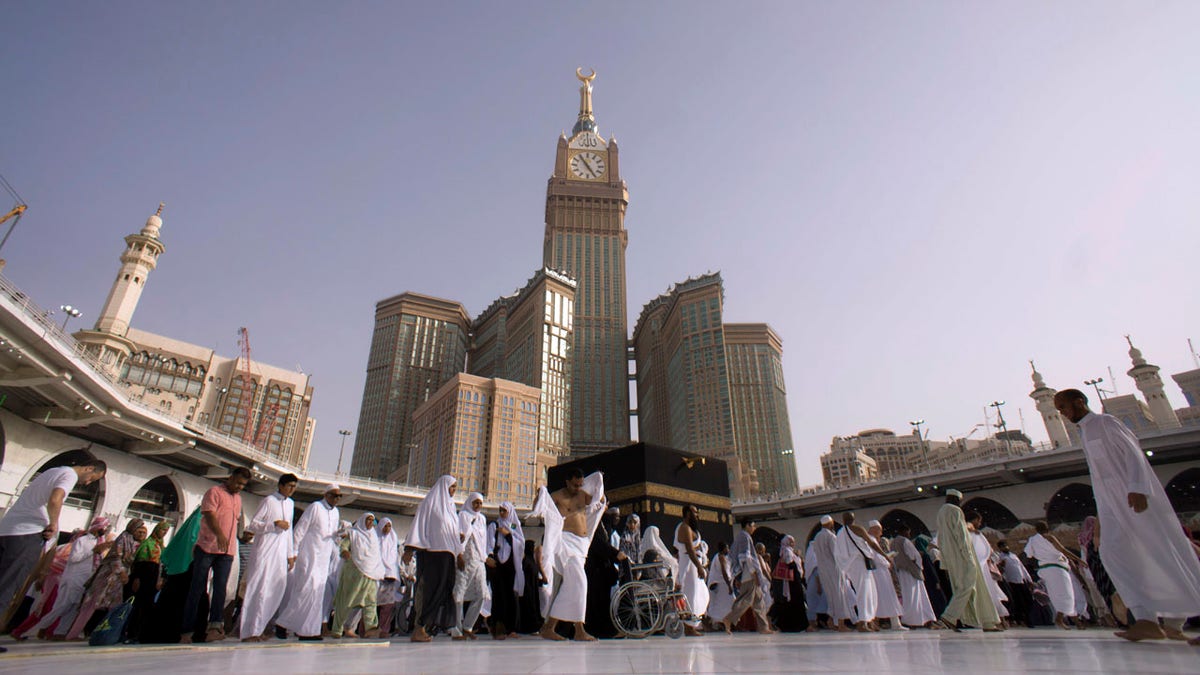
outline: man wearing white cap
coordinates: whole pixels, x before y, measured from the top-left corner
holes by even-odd
[[[889,625],[892,630],[908,630],[902,625],[900,617],[903,612],[893,575],[891,558],[887,540],[883,536],[883,529],[879,520],[871,520],[868,525],[869,540],[882,550],[885,554],[875,553],[876,566],[872,572],[878,595],[878,606],[876,616],[889,619]]]
[[[341,497],[340,485],[333,483],[326,486],[323,498],[309,506],[293,529],[296,563],[292,573],[293,577],[287,602],[276,621],[277,626],[295,632],[301,640],[321,640],[321,624],[328,618],[323,615],[323,603],[329,570],[329,562],[341,521],[337,505]]]
[[[852,512],[847,512],[842,515],[843,527],[838,533],[835,551],[839,568],[844,571],[855,591],[856,623],[857,628],[861,633],[877,629],[875,623],[878,607],[878,591],[873,572],[879,565],[878,558],[881,553],[865,531],[854,523],[855,517]]]
[[[959,631],[957,625],[960,620],[967,625],[982,626],[985,631],[992,632],[1001,630],[999,617],[988,590],[967,526],[964,513],[959,505],[963,496],[959,490],[949,489],[946,493],[946,501],[937,514],[937,537],[943,568],[950,577],[953,594],[940,620],[946,627]]]
[[[841,632],[847,631],[846,621],[855,622],[853,607],[854,602],[850,595],[849,583],[842,568],[837,562],[836,551],[837,539],[834,520],[830,515],[823,515],[820,520],[821,529],[813,539],[812,545],[817,562],[817,575],[821,590],[826,599],[829,613],[835,630]]]

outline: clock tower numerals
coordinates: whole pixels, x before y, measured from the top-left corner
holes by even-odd
[[[604,176],[606,169],[604,158],[598,153],[586,151],[576,153],[571,156],[568,164],[571,172],[575,177],[586,180],[599,180]]]

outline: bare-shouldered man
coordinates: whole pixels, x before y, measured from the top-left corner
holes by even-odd
[[[593,497],[583,489],[584,477],[581,470],[574,469],[567,474],[565,486],[551,494],[551,498],[564,520],[561,544],[558,549],[559,583],[553,597],[547,619],[540,632],[544,639],[560,641],[565,639],[555,632],[560,621],[575,624],[574,640],[591,641],[596,639],[584,630],[587,590],[587,579],[583,568],[590,542],[587,518]]]

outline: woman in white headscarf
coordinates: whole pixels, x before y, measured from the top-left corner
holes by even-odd
[[[377,599],[379,617],[380,637],[390,637],[392,631],[397,589],[400,585],[399,560],[399,544],[391,519],[386,517],[379,522],[378,533],[380,544],[380,550],[384,573],[384,578],[380,581]]]
[[[343,562],[334,603],[335,609],[331,626],[336,636],[340,631],[342,636],[350,638],[357,637],[353,625],[346,625],[355,610],[361,610],[366,631],[363,637],[374,638],[379,637],[377,607],[379,584],[385,572],[380,549],[380,541],[375,529],[375,519],[373,514],[365,513],[348,529],[346,537],[340,545]]]
[[[458,514],[462,548],[462,552],[458,559],[458,569],[452,594],[457,612],[456,627],[450,632],[454,640],[476,639],[473,629],[489,596],[486,579],[487,541],[486,518],[482,512],[483,496],[477,492],[472,492],[468,496]]]
[[[655,555],[651,558],[658,558],[654,562],[664,563],[672,578],[676,578],[678,574],[678,566],[675,553],[666,547],[661,538],[658,526],[651,526],[645,528],[642,537],[639,559],[641,563],[649,562],[646,557],[648,552],[653,551]]]
[[[456,487],[456,478],[445,474],[436,481],[418,507],[405,545],[407,550],[415,550],[417,559],[416,607],[418,611],[411,639],[414,643],[431,641],[430,631],[437,628],[450,629],[457,626],[457,614],[453,597],[456,572],[456,562],[463,550],[463,541],[460,533],[459,520],[453,497]]]
[[[510,501],[500,504],[500,517],[487,526],[488,573],[492,592],[492,612],[489,618],[489,629],[494,639],[517,638],[518,598],[524,594],[525,578],[522,567],[522,558],[525,548],[523,531],[514,506]]]

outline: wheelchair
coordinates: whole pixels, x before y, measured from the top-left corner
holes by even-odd
[[[630,637],[642,638],[661,630],[671,639],[680,639],[685,633],[685,621],[699,618],[693,614],[689,601],[683,593],[675,588],[675,581],[668,575],[666,564],[659,562],[629,566],[634,579],[621,584],[613,595],[610,604],[610,614],[616,628]]]

